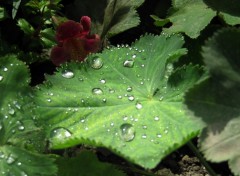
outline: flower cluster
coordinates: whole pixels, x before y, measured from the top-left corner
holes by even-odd
[[[56,39],[58,43],[58,45],[52,48],[51,54],[50,57],[53,63],[58,66],[63,63],[70,60],[74,60],[83,61],[89,53],[93,53],[98,51],[100,48],[100,37],[96,34],[91,35],[90,33],[91,23],[91,19],[87,16],[83,16],[80,21],[80,23],[70,20],[65,22],[58,26],[56,33]]]

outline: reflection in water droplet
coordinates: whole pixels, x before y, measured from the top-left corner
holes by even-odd
[[[3,76],[0,75],[0,83],[3,79]]]
[[[125,123],[121,125],[120,128],[120,136],[123,141],[128,142],[133,140],[135,136],[135,131],[134,127],[130,124],[129,123]]]
[[[71,137],[72,133],[67,129],[62,127],[59,127],[55,128],[51,131],[50,136],[50,140],[56,140],[60,141],[58,140],[63,140],[67,138]]]
[[[48,97],[47,102],[51,103],[49,102],[51,102],[53,101],[49,98]]]
[[[103,62],[101,58],[97,56],[95,56],[94,58],[93,56],[91,63],[91,67],[94,69],[99,69],[103,66]]]
[[[92,93],[96,95],[100,95],[104,93],[103,92],[100,88],[93,88],[92,91]]]
[[[26,128],[22,125],[18,127],[19,132],[20,131],[22,131]]]
[[[157,137],[160,138],[163,136],[161,134],[157,134]]]
[[[74,77],[74,73],[70,70],[64,70],[62,73],[62,77],[67,78],[69,79]]]
[[[137,109],[142,109],[142,107],[143,107],[141,103],[137,102],[135,106],[136,106]]]
[[[132,91],[132,87],[128,86],[130,87],[127,87],[126,91],[127,89],[127,92],[131,92]]]
[[[118,99],[122,99],[122,96],[120,95],[119,94]]]
[[[8,68],[4,67],[6,68],[3,68],[3,71],[6,71],[4,72],[8,71]]]
[[[123,64],[124,67],[132,68],[134,65],[134,61],[132,60],[125,60]]]
[[[157,116],[155,116],[154,119],[155,121],[159,121],[159,117]]]

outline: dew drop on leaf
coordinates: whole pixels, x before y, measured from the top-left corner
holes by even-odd
[[[127,92],[131,92],[132,91],[132,87],[128,86],[130,87],[127,87],[126,91],[127,89]]]
[[[159,121],[159,117],[157,116],[155,116],[154,119],[155,121]]]
[[[11,108],[8,110],[8,112],[10,115],[14,115],[15,114],[15,110]]]
[[[113,89],[109,89],[109,93],[114,93],[116,91]]]
[[[3,76],[0,75],[0,83],[3,79]]]
[[[132,60],[125,60],[123,64],[124,67],[132,68],[134,65],[134,61]]]
[[[55,128],[51,131],[50,136],[50,140],[63,140],[67,138],[71,137],[72,133],[67,129],[62,127],[58,127],[56,128]]]
[[[8,71],[8,68],[4,67],[6,68],[3,68],[4,73],[5,72]]]
[[[135,136],[135,131],[134,127],[130,124],[129,123],[125,123],[121,125],[120,128],[120,136],[123,141],[128,142],[133,140]]]
[[[102,89],[98,88],[94,88],[93,87],[92,92],[94,95],[99,95],[103,94],[103,93]]]
[[[159,133],[158,135],[157,133],[157,137],[160,138],[163,136]]]
[[[128,98],[129,101],[133,101],[135,99],[134,96],[130,95]]]
[[[146,139],[147,137],[146,133],[145,135],[144,133],[142,136],[142,139]]]
[[[106,80],[104,79],[100,79],[100,83],[105,84],[106,82]]]
[[[3,124],[4,123],[0,122],[0,130],[4,129],[3,128]]]
[[[137,107],[135,108],[139,110],[140,109],[142,109],[142,107],[143,107],[141,103],[137,102],[135,106]]]
[[[91,67],[94,69],[99,69],[103,66],[103,62],[101,58],[97,56],[96,56],[92,58],[91,63]]]
[[[62,77],[67,78],[69,79],[74,77],[74,73],[70,70],[63,70],[62,73]]]
[[[7,164],[13,164],[16,160],[16,159],[13,154],[10,154],[6,159]]]

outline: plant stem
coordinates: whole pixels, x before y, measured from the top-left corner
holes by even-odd
[[[208,163],[205,159],[201,154],[199,151],[191,141],[190,140],[187,144],[189,148],[190,148],[200,161],[201,163],[206,169],[211,176],[217,176],[217,174],[215,172]]]

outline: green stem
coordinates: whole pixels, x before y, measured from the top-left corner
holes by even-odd
[[[206,169],[211,176],[217,176],[217,174],[215,172],[204,158],[199,151],[191,141],[190,140],[187,144],[189,148],[190,148],[200,161],[201,163]]]

